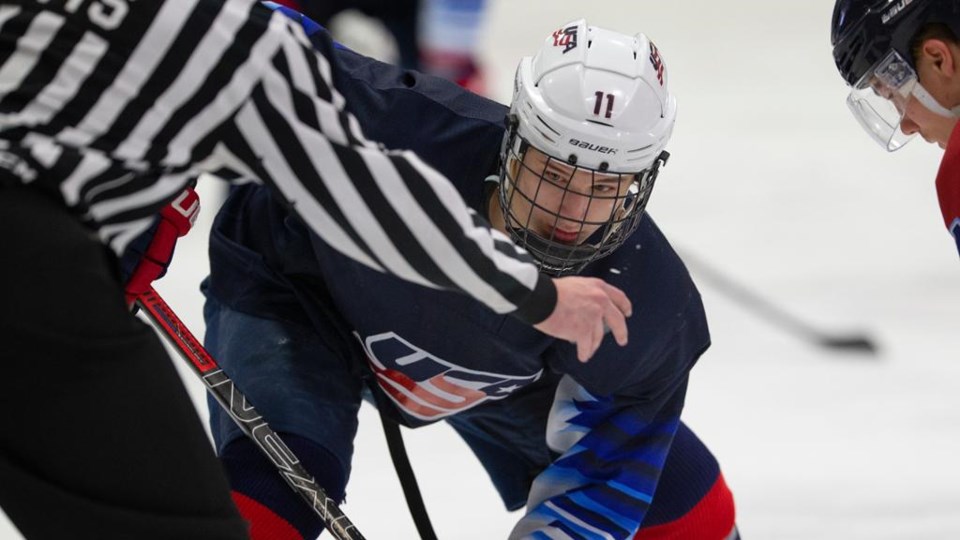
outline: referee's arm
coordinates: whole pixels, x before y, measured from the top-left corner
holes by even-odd
[[[275,187],[314,231],[333,247],[372,267],[425,286],[463,291],[500,313],[512,312],[531,323],[541,322],[554,310],[557,292],[550,277],[540,275],[531,258],[469,209],[449,181],[409,152],[389,152],[366,140],[334,84],[336,65],[331,64],[332,44],[324,38],[319,54],[297,23],[289,22],[282,26],[285,37],[249,98],[235,116],[233,133],[226,140],[230,152],[251,169],[247,173]]]
[[[223,140],[231,155],[246,166],[245,174],[273,186],[316,233],[337,250],[371,267],[425,286],[462,291],[500,313],[510,313],[555,337],[576,342],[580,359],[585,362],[602,343],[607,328],[622,346],[627,341],[625,315],[630,315],[631,304],[623,292],[597,279],[576,277],[553,279],[539,273],[531,257],[469,209],[449,181],[409,152],[389,152],[365,139],[356,120],[345,108],[345,100],[336,89],[337,65],[328,36],[311,42],[301,25],[276,12],[269,23],[281,44],[264,64],[256,85],[235,116]]]

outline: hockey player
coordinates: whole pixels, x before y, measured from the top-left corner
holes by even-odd
[[[356,9],[381,20],[390,31],[396,41],[400,66],[450,80],[476,93],[483,93],[484,84],[477,56],[481,26],[486,0],[277,0],[277,4],[291,8],[326,27],[333,16],[346,9]]]
[[[317,35],[312,43],[298,24],[250,0],[0,1],[0,230],[4,231],[0,284],[0,402],[6,415],[0,441],[0,504],[24,535],[31,538],[245,538],[247,534],[191,403],[154,333],[128,312],[115,260],[202,171],[222,170],[246,181],[262,182],[328,244],[366,265],[431,287],[465,292],[500,313],[512,313],[548,332],[577,341],[583,359],[600,343],[604,320],[623,343],[627,334],[622,312],[631,308],[620,291],[595,279],[542,277],[530,258],[470,212],[449,182],[410,153],[389,153],[364,138],[334,84],[341,76],[328,39]],[[382,204],[388,197],[404,201],[401,214]]]
[[[451,80],[475,93],[484,94],[486,90],[481,61],[479,57],[482,26],[487,0],[422,0],[418,25],[419,71]]]
[[[631,341],[626,349],[604,344],[589,363],[577,362],[572,346],[487,311],[470,299],[385,279],[337,253],[289,214],[268,190],[255,186],[238,187],[218,214],[211,236],[211,275],[206,285],[207,347],[331,497],[342,501],[346,490],[361,398],[369,392],[382,412],[411,428],[444,419],[461,435],[485,467],[508,509],[527,508],[510,538],[662,538],[712,540],[737,538],[732,497],[711,454],[680,419],[690,369],[710,343],[700,296],[679,258],[644,210],[666,153],[677,110],[660,52],[644,35],[628,36],[587,25],[582,19],[556,29],[536,56],[520,60],[512,106],[508,109],[439,80],[406,71],[375,69],[375,62],[342,50],[343,89],[361,121],[389,145],[414,149],[454,180],[467,203],[528,249],[547,273],[605,277],[624,289],[638,308],[629,322]],[[256,539],[310,539],[321,533],[321,522],[218,406],[211,402],[211,428],[238,505]]]
[[[939,200],[945,224],[960,250],[960,130],[956,129],[960,109],[960,2],[953,0],[914,0],[910,2],[883,0],[838,0],[833,13],[832,40],[834,57],[840,73],[852,88],[848,103],[856,118],[872,137],[889,151],[897,150],[918,133],[926,140],[945,149],[936,183]]]

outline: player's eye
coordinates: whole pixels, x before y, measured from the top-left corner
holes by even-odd
[[[562,175],[555,171],[551,170],[547,170],[543,176],[550,181],[554,183],[561,183],[566,179]]]
[[[616,186],[609,184],[594,184],[594,191],[599,194],[604,195],[611,195],[617,193],[618,190]]]

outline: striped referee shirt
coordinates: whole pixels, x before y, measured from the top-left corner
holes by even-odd
[[[240,181],[264,182],[281,195],[314,232],[337,250],[373,268],[425,286],[465,292],[501,314],[511,312],[532,324],[547,317],[557,302],[552,280],[539,274],[530,257],[467,208],[452,184],[409,152],[388,151],[366,140],[334,84],[338,67],[328,38],[318,49],[299,24],[250,0],[0,0],[0,177],[30,185],[57,197],[119,255],[132,240],[150,227],[158,210],[171,201],[200,173],[226,170]]]

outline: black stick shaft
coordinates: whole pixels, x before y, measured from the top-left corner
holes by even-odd
[[[682,257],[694,273],[713,285],[716,290],[723,293],[744,307],[749,309],[769,323],[810,343],[832,349],[843,349],[876,354],[878,348],[875,342],[868,336],[860,333],[844,335],[835,334],[816,327],[771,302],[725,275],[696,257],[692,257],[688,252],[683,252]]]
[[[249,436],[274,465],[283,478],[323,520],[325,526],[337,540],[365,540],[361,534],[338,506],[335,500],[329,497],[306,470],[297,458],[246,399],[220,367],[161,297],[152,288],[138,298],[137,303],[200,378],[211,394],[230,415],[245,434]]]

